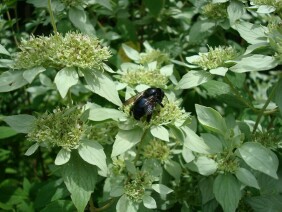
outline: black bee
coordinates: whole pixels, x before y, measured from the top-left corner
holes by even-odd
[[[130,110],[130,114],[137,120],[140,120],[141,117],[146,116],[147,116],[145,121],[150,122],[154,109],[156,106],[158,104],[163,107],[162,101],[164,97],[164,93],[162,89],[158,88],[149,88],[144,91],[136,95],[125,101],[124,105],[127,105],[133,102],[134,102]]]

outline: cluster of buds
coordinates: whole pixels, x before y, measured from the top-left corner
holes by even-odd
[[[160,160],[163,164],[164,163],[168,160],[169,160],[170,156],[170,149],[166,142],[162,141],[158,139],[153,139],[155,140],[148,142],[150,143],[146,145],[143,150],[143,156],[146,158],[152,158]]]
[[[209,3],[205,5],[204,5],[202,10],[204,15],[211,19],[213,19],[217,20],[226,18],[228,16],[227,11],[227,6],[229,6],[225,3]]]

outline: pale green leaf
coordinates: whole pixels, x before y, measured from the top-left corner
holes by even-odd
[[[162,184],[152,184],[152,189],[159,193],[160,194],[165,194],[163,195],[168,194],[172,192],[173,192],[173,190],[166,186]]]
[[[210,149],[208,145],[206,144],[202,138],[197,135],[194,131],[187,127],[183,128],[183,131],[184,129],[186,135],[184,141],[184,146],[185,146],[191,150],[195,152],[204,154],[208,154],[210,153]]]
[[[10,56],[10,53],[6,50],[4,46],[0,44],[0,54],[4,54]]]
[[[186,163],[189,163],[195,159],[195,157],[193,153],[189,148],[184,145],[183,146],[182,155],[184,160],[185,160]]]
[[[224,67],[220,67],[213,69],[209,70],[210,73],[215,75],[224,76],[225,76],[225,75],[228,70],[228,68]]]
[[[214,174],[216,172],[217,168],[218,167],[216,162],[212,159],[204,156],[199,156],[194,162],[195,166],[196,165],[198,173],[202,174],[200,175],[208,176]]]
[[[218,112],[212,108],[196,104],[195,107],[196,107],[196,111],[198,118],[199,122],[206,128],[211,131],[217,133],[224,135],[226,134],[227,128],[225,121],[219,112]]]
[[[74,26],[83,32],[89,35],[93,35],[95,34],[95,30],[89,19],[87,14],[83,8],[70,7],[68,15],[70,20]]]
[[[156,202],[155,199],[150,196],[146,195],[144,195],[143,199],[143,203],[146,208],[153,209],[157,208]]]
[[[141,139],[143,132],[144,131],[140,128],[135,128],[131,130],[119,130],[118,134],[116,135],[116,139],[114,143],[112,152],[111,157],[114,157],[123,153],[130,149],[138,143]]]
[[[76,69],[73,67],[66,67],[62,69],[57,73],[55,78],[54,81],[60,94],[62,98],[66,98],[65,97],[70,87],[77,84],[78,82],[78,75]]]
[[[108,108],[90,108],[89,111],[89,115],[88,119],[94,121],[103,121],[108,119],[112,119],[116,121],[120,121],[118,120],[126,118],[126,114],[123,112],[119,110]]]
[[[9,71],[3,72],[0,76],[0,92],[7,92],[15,90],[22,87],[27,84],[28,84],[28,80],[27,82],[23,77],[23,71],[21,70],[17,70],[19,71]]]
[[[162,173],[163,169],[161,164],[159,160],[155,159],[146,159],[143,163],[142,167],[142,171],[149,173],[152,176],[159,177]]]
[[[164,66],[160,69],[160,73],[163,75],[167,76],[171,76],[173,73],[173,66],[174,68],[173,64],[171,64],[169,65]]]
[[[82,70],[84,74],[84,77],[86,81],[89,86],[87,88],[94,92],[95,93],[105,98],[109,101],[113,103],[118,106],[122,106],[122,103],[119,97],[118,92],[116,88],[116,86],[113,80],[107,75],[106,74],[96,70],[90,70]]]
[[[138,210],[138,204],[134,204],[134,202],[129,200],[126,195],[122,195],[120,199],[118,201],[116,207],[116,212],[137,212]]]
[[[240,184],[234,176],[230,174],[219,174],[216,178],[214,182],[213,189],[214,194],[216,199],[220,204],[225,212],[235,212],[241,198]]]
[[[242,38],[246,40],[248,43],[253,44],[259,43],[263,42],[267,40],[266,33],[268,32],[268,28],[261,25],[256,25],[248,22],[240,21],[241,22],[237,22],[234,26],[234,29],[238,31]]]
[[[98,166],[101,170],[102,171],[98,173],[103,176],[107,176],[108,170],[106,162],[106,156],[104,152],[103,148],[98,142],[89,140],[83,140],[81,144],[78,149],[78,152],[82,159],[90,164]]]
[[[167,129],[165,127],[161,126],[154,126],[152,127],[151,127],[150,131],[153,136],[160,139],[165,141],[169,141],[169,133]]]
[[[242,3],[238,1],[231,1],[227,8],[227,11],[230,23],[231,26],[236,23],[236,21],[240,19],[244,13],[244,7],[243,3]]]
[[[240,181],[244,184],[248,186],[249,186],[259,189],[259,186],[257,181],[254,175],[248,170],[244,168],[239,167],[236,171],[235,176],[236,174],[237,179]]]
[[[74,150],[68,163],[62,165],[61,173],[65,184],[68,190],[71,194],[71,198],[73,203],[79,212],[83,212],[90,198],[91,194],[94,190],[97,180],[97,169],[93,166],[83,161],[78,155]]]
[[[67,150],[62,148],[57,155],[55,161],[55,165],[62,165],[68,162],[70,158],[71,154],[71,152]]]
[[[189,36],[189,42],[193,43],[197,43],[202,42],[202,40],[209,36],[212,32],[214,30],[212,30],[216,25],[216,23],[214,21],[206,19],[207,20],[201,20],[194,23],[190,29]]]
[[[122,47],[126,55],[131,59],[135,61],[138,61],[140,57],[139,52],[134,49],[125,44],[122,44]]]
[[[147,7],[149,11],[153,16],[158,17],[158,16],[162,10],[164,6],[164,3],[166,3],[162,0],[153,0],[155,1],[147,0],[143,0],[143,4]]]
[[[35,122],[36,118],[33,116],[25,114],[19,114],[21,115],[4,116],[3,119],[9,126],[17,132],[22,133],[28,133],[32,130],[34,122]]]
[[[255,71],[262,71],[271,69],[277,66],[278,65],[278,61],[275,58],[275,57],[265,55],[255,54],[250,54],[245,56],[238,61],[236,61],[237,64],[231,67],[230,66],[230,70],[237,73],[241,73]]]
[[[259,171],[268,175],[276,179],[278,179],[277,172],[278,166],[279,164],[277,156],[270,150],[261,145],[262,144],[251,142],[247,142],[242,145],[242,146],[238,148],[240,155],[245,162],[253,169]]]
[[[195,87],[204,83],[207,82],[213,78],[212,74],[206,71],[189,71],[188,73],[183,76],[181,80],[180,80],[178,85],[177,88],[182,89],[187,89]]]
[[[124,192],[124,190],[123,186],[115,186],[111,189],[110,194],[110,196],[113,197],[117,197],[121,196]]]
[[[274,6],[268,5],[260,5],[257,10],[258,13],[267,14],[274,12],[276,9]]]
[[[274,193],[267,195],[262,195],[250,197],[251,198],[246,199],[246,202],[252,207],[253,211],[258,212],[280,212],[282,207],[282,198],[281,194],[272,194]]]
[[[46,69],[45,68],[40,66],[41,67],[36,67],[29,69],[28,69],[23,72],[23,78],[29,82],[30,84],[33,81],[36,76],[42,72],[44,72]]]
[[[29,148],[25,153],[26,156],[30,156],[31,155],[38,149],[39,145],[40,144],[36,143],[31,146]]]

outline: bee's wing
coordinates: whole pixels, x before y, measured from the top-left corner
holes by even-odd
[[[140,93],[139,93],[136,95],[128,99],[122,104],[127,105],[128,105],[136,101],[142,97],[144,93],[144,91]]]

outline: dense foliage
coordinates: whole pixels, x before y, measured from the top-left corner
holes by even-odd
[[[0,5],[0,161],[0,209],[8,211],[115,211],[121,212],[146,211],[280,211],[282,207],[281,159],[282,135],[282,23],[282,3],[278,0],[168,0],[21,0],[5,0]],[[165,94],[161,105],[156,104],[150,122],[145,116],[138,120],[134,119],[131,108],[134,104],[134,96],[151,87],[161,88]]]

